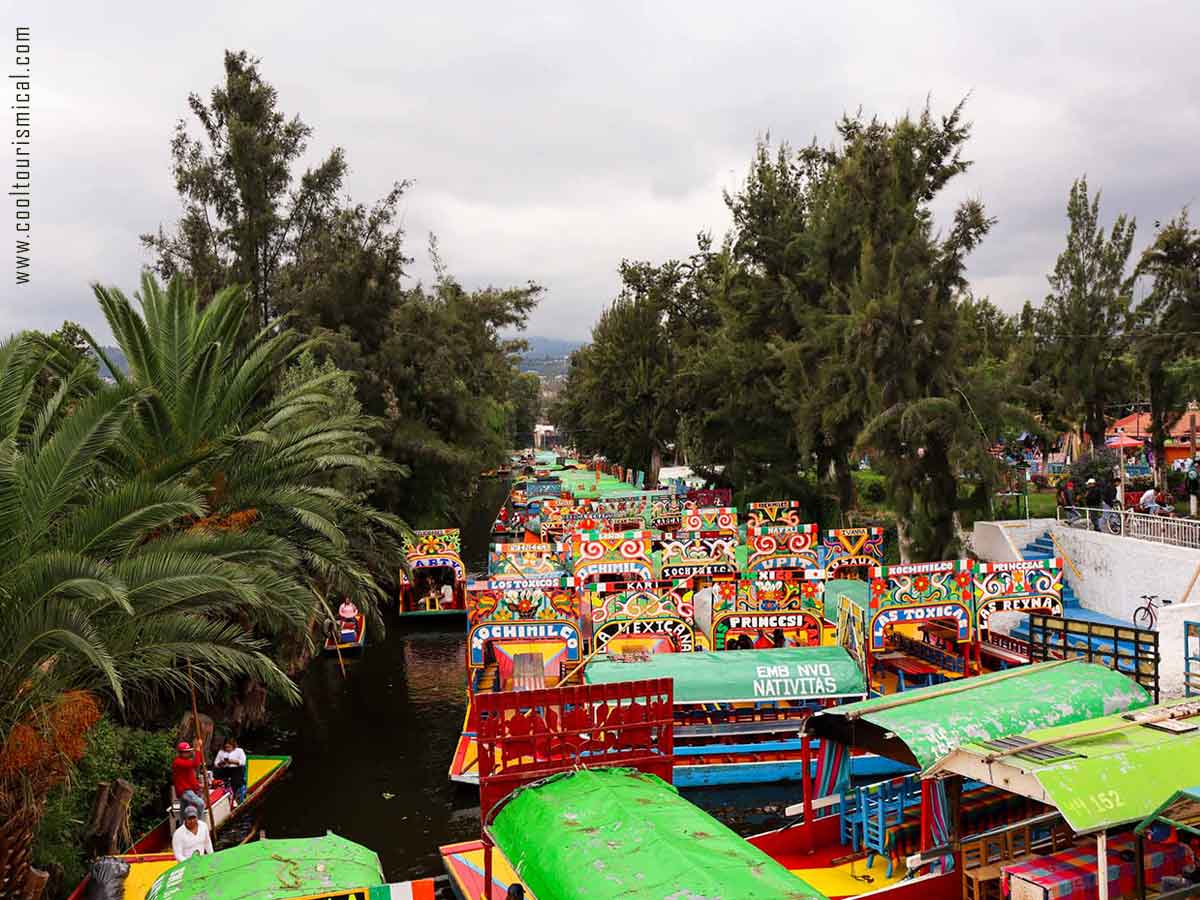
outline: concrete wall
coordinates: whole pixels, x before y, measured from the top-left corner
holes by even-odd
[[[1055,519],[1033,519],[995,522],[975,522],[968,548],[977,558],[987,561],[996,562],[1015,561],[1021,559],[1020,549],[1049,530],[1055,523]]]
[[[1070,565],[1064,564],[1065,576],[1083,606],[1130,622],[1143,594],[1159,595],[1158,627],[1161,653],[1160,678],[1165,697],[1181,695],[1184,651],[1183,621],[1200,621],[1200,578],[1193,588],[1187,605],[1178,605],[1200,563],[1200,551],[1063,526],[1051,518],[1025,521],[975,523],[969,547],[978,558],[989,561],[1008,561],[1018,558],[1014,552],[1049,530],[1060,548],[1079,571],[1078,577]],[[1162,599],[1173,601],[1171,606],[1162,607]]]
[[[1135,610],[1143,604],[1141,594],[1157,594],[1159,599],[1158,628],[1162,658],[1160,673],[1164,693],[1170,696],[1181,694],[1184,650],[1183,621],[1200,619],[1200,580],[1194,587],[1186,605],[1179,605],[1200,563],[1200,551],[1057,525],[1050,530],[1061,549],[1075,565],[1083,577],[1079,577],[1067,566],[1067,577],[1083,606],[1131,622]],[[1175,604],[1164,608],[1160,605],[1165,598]]]

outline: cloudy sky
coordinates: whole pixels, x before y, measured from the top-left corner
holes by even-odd
[[[828,142],[837,116],[857,108],[889,119],[921,108],[928,95],[939,112],[970,92],[973,170],[954,184],[942,212],[964,196],[980,196],[1000,222],[971,262],[974,288],[1010,310],[1041,296],[1064,232],[1063,208],[1071,180],[1083,172],[1104,191],[1104,212],[1128,211],[1140,220],[1139,246],[1160,221],[1200,196],[1200,54],[1200,12],[1194,3],[991,3],[844,3],[338,3],[57,3],[6,5],[0,59],[11,64],[13,27],[27,24],[33,31],[34,182],[33,284],[12,287],[12,251],[1,249],[0,334],[24,327],[53,328],[67,317],[103,331],[87,285],[96,280],[132,289],[147,258],[136,237],[179,215],[169,173],[168,140],[192,90],[207,93],[218,80],[225,48],[250,50],[279,91],[282,108],[313,125],[312,161],[338,144],[347,150],[352,197],[370,202],[403,177],[416,181],[404,207],[414,277],[429,277],[424,247],[433,230],[448,264],[467,286],[539,281],[548,292],[531,323],[531,333],[581,339],[616,288],[615,265],[624,257],[660,260],[689,253],[698,230],[722,233],[728,225],[720,190],[738,186],[757,137]],[[0,214],[0,234],[11,233],[12,207]]]

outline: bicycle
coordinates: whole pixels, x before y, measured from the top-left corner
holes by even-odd
[[[1141,595],[1141,599],[1145,601],[1144,605],[1135,610],[1132,620],[1135,627],[1147,630],[1156,630],[1157,622],[1157,612],[1158,607],[1155,603],[1158,599],[1158,595]],[[1172,601],[1166,600],[1161,602],[1163,606],[1170,605]]]

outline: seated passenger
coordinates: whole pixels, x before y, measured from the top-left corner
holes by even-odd
[[[195,854],[210,854],[214,852],[207,824],[200,820],[197,808],[189,805],[184,809],[184,822],[175,831],[172,837],[172,847],[174,858],[181,863]]]
[[[246,773],[247,761],[245,751],[237,746],[236,738],[229,736],[216,756],[214,762],[214,772],[229,788],[235,797],[235,804],[244,800],[246,792]]]

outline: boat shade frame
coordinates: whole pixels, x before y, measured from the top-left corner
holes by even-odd
[[[599,684],[653,678],[672,678],[674,682],[674,701],[676,705],[715,703],[765,702],[861,698],[868,692],[861,670],[845,648],[837,646],[807,647],[650,654],[646,659],[628,662],[599,658],[589,663],[584,673],[586,683]]]
[[[1136,834],[1144,834],[1155,822],[1162,821],[1178,829],[1184,830],[1200,837],[1200,784],[1174,791],[1167,800],[1143,820],[1135,829]]]
[[[1145,689],[1124,675],[1099,665],[1075,660],[1059,660],[1001,671],[821,710],[807,720],[805,732],[820,739],[830,739],[926,770],[966,742],[991,740],[1042,728],[1150,706],[1152,699]]]
[[[1176,734],[1154,720],[1168,714],[1173,707],[1184,707],[1175,713],[1189,725],[1200,726],[1200,718],[1187,715],[1198,703],[1187,698],[1137,710],[1135,715],[1120,713],[1024,732],[1024,736],[1041,745],[1051,745],[1071,755],[1043,761],[1019,752],[1000,756],[994,748],[981,743],[966,743],[940,761],[931,771],[932,775],[959,774],[1023,795],[1055,807],[1076,834],[1087,834],[1145,821],[1155,810],[1165,793],[1190,789],[1200,768],[1200,727]]]

